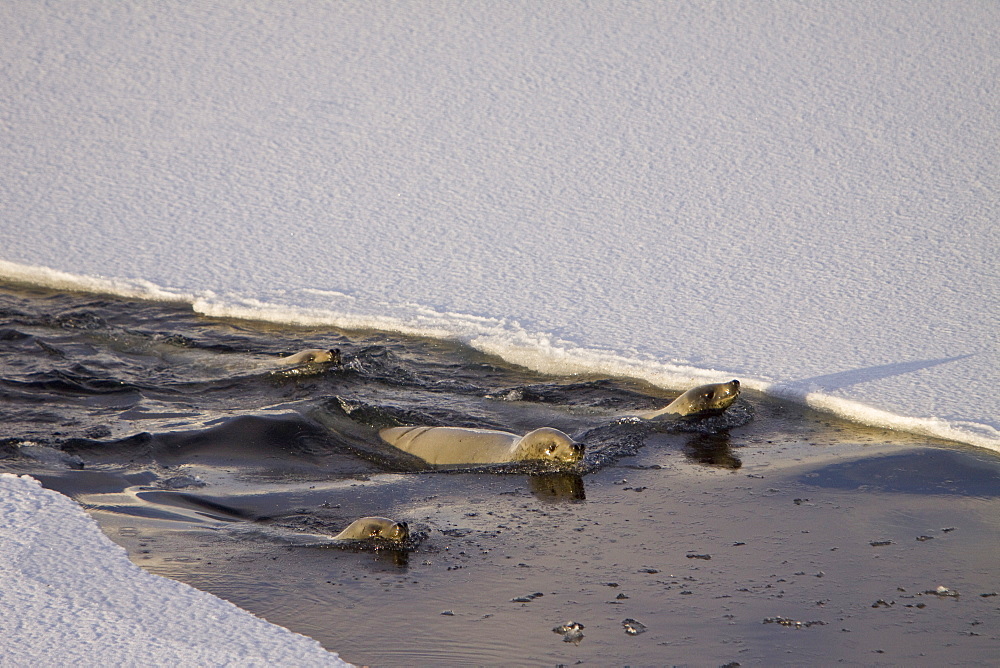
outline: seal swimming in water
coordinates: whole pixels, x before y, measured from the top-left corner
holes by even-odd
[[[332,363],[339,364],[341,360],[341,354],[339,349],[307,349],[297,353],[281,358],[276,362],[280,365],[287,366],[292,366],[306,364],[311,364]]]
[[[364,517],[354,521],[345,529],[334,537],[334,540],[358,540],[375,539],[403,543],[409,538],[409,528],[407,522],[397,522],[387,518],[371,516],[373,517]]]
[[[574,441],[566,434],[556,429],[546,427],[533,430],[522,437],[512,433],[495,430],[449,427],[410,426],[384,428],[379,431],[379,435],[386,443],[417,457],[432,465],[477,464],[495,464],[529,460],[570,463],[578,461],[583,457],[584,445]]]
[[[648,420],[653,420],[673,416],[687,416],[710,412],[721,412],[730,406],[737,398],[740,392],[740,382],[735,379],[727,383],[708,384],[695,387],[685,392],[665,407],[656,411],[639,414],[637,417]]]

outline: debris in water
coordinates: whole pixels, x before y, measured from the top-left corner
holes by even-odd
[[[931,540],[934,538],[932,536],[922,535],[916,538],[917,541],[922,542],[929,541],[927,540]]]
[[[885,546],[893,544],[893,541],[889,540],[883,540],[881,541],[870,541],[870,545],[874,547],[878,547]]]
[[[206,483],[196,476],[184,475],[179,475],[165,479],[160,482],[160,486],[165,489],[180,489],[196,487],[198,488],[206,486]]]
[[[536,592],[525,596],[521,596],[511,599],[512,603],[513,602],[525,603],[533,601],[535,598],[542,597],[544,594],[540,592]]]
[[[690,559],[695,559],[710,560],[712,555],[706,554],[687,554],[686,557]]]
[[[582,632],[584,625],[569,620],[568,622],[560,626],[553,628],[553,633],[563,634],[563,641],[578,644],[583,639],[584,635]]]
[[[935,590],[927,590],[923,593],[927,594],[931,594],[943,597],[959,597],[959,592],[951,590],[946,587],[942,586],[938,586]]]
[[[455,616],[455,613],[451,610],[445,610],[440,613],[441,615],[446,616]]]
[[[626,633],[633,636],[643,633],[647,628],[645,625],[632,618],[626,618],[622,623]]]
[[[763,619],[764,624],[775,623],[784,626],[797,629],[806,628],[815,625],[825,625],[825,622],[816,620],[804,622],[793,620],[779,616],[775,617]]]
[[[888,602],[884,599],[880,599],[873,603],[871,607],[873,608],[886,607],[890,607],[894,605],[896,601]]]

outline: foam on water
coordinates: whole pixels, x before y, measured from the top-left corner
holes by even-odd
[[[312,289],[283,292],[267,300],[208,292],[188,294],[146,282],[75,275],[42,267],[27,266],[0,260],[0,277],[10,281],[56,289],[97,292],[125,297],[190,304],[195,312],[211,317],[251,320],[296,326],[327,326],[350,330],[374,330],[458,341],[480,351],[539,372],[557,375],[577,374],[636,378],[667,389],[684,389],[700,383],[724,382],[737,375],[743,386],[863,424],[965,443],[1000,452],[1000,431],[987,424],[899,414],[815,389],[815,384],[778,382],[722,369],[705,368],[581,347],[548,334],[528,332],[515,321],[443,312],[413,304],[366,303],[343,293]]]

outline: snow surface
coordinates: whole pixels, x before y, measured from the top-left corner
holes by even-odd
[[[930,434],[1000,450],[998,211],[1000,4],[988,1],[922,2],[503,2],[131,2],[0,3],[0,276],[41,284],[188,301],[205,314],[388,329],[453,337],[540,370],[628,374],[679,388],[704,379],[729,379],[868,423]]]
[[[92,665],[249,666],[349,666],[317,642],[267,622],[223,600],[179,582],[152,575],[131,563],[124,549],[112,543],[76,503],[55,491],[47,490],[31,477],[0,474],[0,607],[4,611],[0,618],[0,666]]]
[[[108,3],[85,0],[73,3],[3,3],[0,260],[8,277],[37,266],[90,277],[146,282],[151,294],[182,294],[208,313],[406,329],[462,338],[531,366],[556,370],[565,362],[602,372],[626,372],[679,388],[700,377],[701,368],[865,421],[1000,448],[998,214],[1000,7],[997,3],[625,2],[577,3]]]

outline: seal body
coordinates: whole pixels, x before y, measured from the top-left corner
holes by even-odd
[[[397,522],[384,517],[363,517],[353,522],[345,529],[334,537],[335,540],[354,540],[377,539],[395,542],[405,542],[409,536],[409,529],[406,522]]]
[[[637,417],[649,420],[654,420],[665,417],[695,415],[700,413],[721,412],[730,406],[738,398],[740,391],[740,382],[735,379],[727,383],[707,384],[690,389],[662,409],[657,411],[641,414]]]
[[[576,462],[582,458],[584,449],[582,444],[575,442],[566,434],[556,429],[546,427],[534,430],[522,436],[503,431],[452,427],[437,427],[415,426],[411,427],[393,427],[380,430],[379,435],[386,443],[417,457],[432,465],[471,464],[494,464],[528,460],[538,460],[554,462]]]
[[[308,349],[279,359],[278,363],[282,365],[291,366],[306,364],[339,363],[341,358],[339,349]]]

